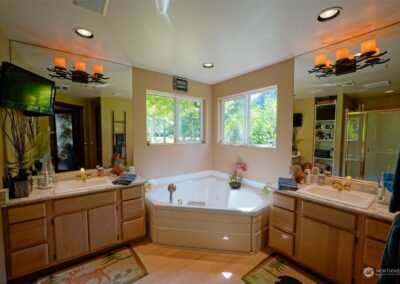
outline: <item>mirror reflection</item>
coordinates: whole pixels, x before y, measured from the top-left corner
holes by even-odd
[[[353,178],[371,181],[380,181],[384,172],[394,172],[397,155],[400,148],[400,82],[400,24],[392,26],[370,33],[297,57],[295,63],[294,127],[293,135],[292,163],[308,167],[317,166],[320,172],[329,172],[337,176],[349,176]],[[357,60],[370,51],[375,49],[364,60]],[[351,66],[352,59],[356,63]]]
[[[82,168],[95,168],[97,164],[106,167],[110,166],[113,154],[117,153],[124,159],[126,164],[131,164],[133,156],[133,145],[127,141],[132,141],[132,74],[131,67],[110,62],[31,45],[19,42],[11,42],[11,63],[54,81],[56,85],[54,115],[36,117],[36,127],[38,132],[49,129],[53,132],[50,143],[50,153],[42,159],[46,161],[51,159],[56,172],[61,172],[75,170]],[[68,70],[82,70],[90,74],[88,80],[78,78],[79,83],[58,75],[60,71],[59,66],[69,77],[82,75]],[[98,74],[105,74],[99,78]]]

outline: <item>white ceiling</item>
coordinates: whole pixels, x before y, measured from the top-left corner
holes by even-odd
[[[316,97],[321,97],[335,95],[339,92],[343,92],[353,98],[360,97],[382,96],[389,95],[384,92],[390,90],[395,90],[390,95],[400,94],[400,24],[399,24],[373,32],[312,52],[299,56],[295,58],[295,99],[302,99]],[[321,54],[326,54],[330,60],[335,61],[336,50],[346,47],[350,49],[350,53],[353,54],[360,52],[362,42],[371,39],[376,39],[378,48],[388,53],[382,56],[383,59],[391,58],[388,63],[365,68],[352,73],[337,76],[333,75],[329,77],[322,78],[318,78],[314,75],[307,72],[313,68],[315,57]],[[374,83],[384,81],[390,81],[390,86],[374,88],[364,88],[364,84]],[[343,87],[336,87],[342,84],[353,82],[353,86]]]
[[[156,2],[168,2],[168,0],[149,0],[139,1],[110,0],[107,15],[103,16],[73,5],[71,0],[42,0],[38,1],[26,0],[0,0],[0,25],[10,39],[23,41],[131,65],[147,69],[186,77],[208,83],[214,83],[302,54],[338,41],[400,21],[400,1],[383,0],[379,1],[366,0],[362,1],[324,1],[310,0],[284,1],[280,0],[270,1],[233,1],[215,0],[169,1],[167,15],[161,15],[156,8]],[[316,14],[329,6],[343,6],[343,15],[330,22],[322,23],[316,22]],[[96,38],[89,40],[77,37],[72,30],[80,25],[93,31]],[[209,61],[215,63],[215,69],[205,69],[201,67],[202,63]]]

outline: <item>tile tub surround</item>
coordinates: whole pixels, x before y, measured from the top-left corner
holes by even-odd
[[[153,188],[150,193],[146,193],[146,213],[148,224],[147,226],[150,238],[157,244],[210,249],[229,251],[254,252],[258,251],[266,245],[271,198],[266,198],[261,195],[262,184],[255,182],[260,188],[245,186],[238,191],[229,189],[228,180],[220,177],[226,177],[223,173],[208,171],[181,176],[165,178],[153,181]],[[244,211],[240,209],[213,203],[212,201],[222,199],[224,194],[229,196],[229,190],[233,193],[241,193],[241,198],[245,198],[247,194],[261,198],[261,205],[257,206],[251,210]],[[176,183],[178,188],[185,187],[187,192],[193,189],[194,201],[205,201],[206,207],[168,204],[167,183]],[[162,202],[154,195],[165,189],[164,198]],[[210,189],[205,192],[200,192],[207,187],[207,182],[211,182]],[[185,203],[190,200],[185,193],[178,193],[187,197]],[[216,184],[219,189],[212,190]],[[175,196],[175,203],[179,197]],[[223,189],[224,184],[228,189]],[[228,201],[235,203],[232,199]],[[220,203],[226,204],[222,201]]]

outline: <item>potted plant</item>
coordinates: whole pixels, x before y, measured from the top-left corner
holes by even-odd
[[[247,164],[238,159],[234,167],[231,175],[230,176],[230,180],[229,184],[232,189],[238,189],[241,187],[242,181],[242,177],[239,172],[243,172],[247,171]]]
[[[15,161],[11,162],[7,161],[7,168],[6,166],[7,175],[6,179],[9,187],[9,198],[19,198],[29,196],[30,188],[28,179],[30,174],[30,170],[36,160],[41,159],[49,149],[51,131],[46,131],[36,134],[34,119],[31,117],[26,117],[22,111],[11,109],[5,109],[5,117],[3,127],[3,132],[10,143],[15,155]],[[7,128],[5,123],[8,117],[10,122]]]

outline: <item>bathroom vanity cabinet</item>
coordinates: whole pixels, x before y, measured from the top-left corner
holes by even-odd
[[[43,201],[29,204],[12,206],[3,208],[5,249],[8,279],[14,279],[25,275],[60,263],[78,258],[116,246],[145,236],[145,224],[144,193],[143,184],[130,187],[112,189],[94,193],[83,194],[76,196]]]
[[[340,209],[280,193],[274,192],[269,234],[269,246],[311,270],[334,282],[341,283],[376,283],[376,277],[367,278],[362,274],[365,267],[379,268],[386,240],[391,224],[387,221],[375,219],[365,215]]]

